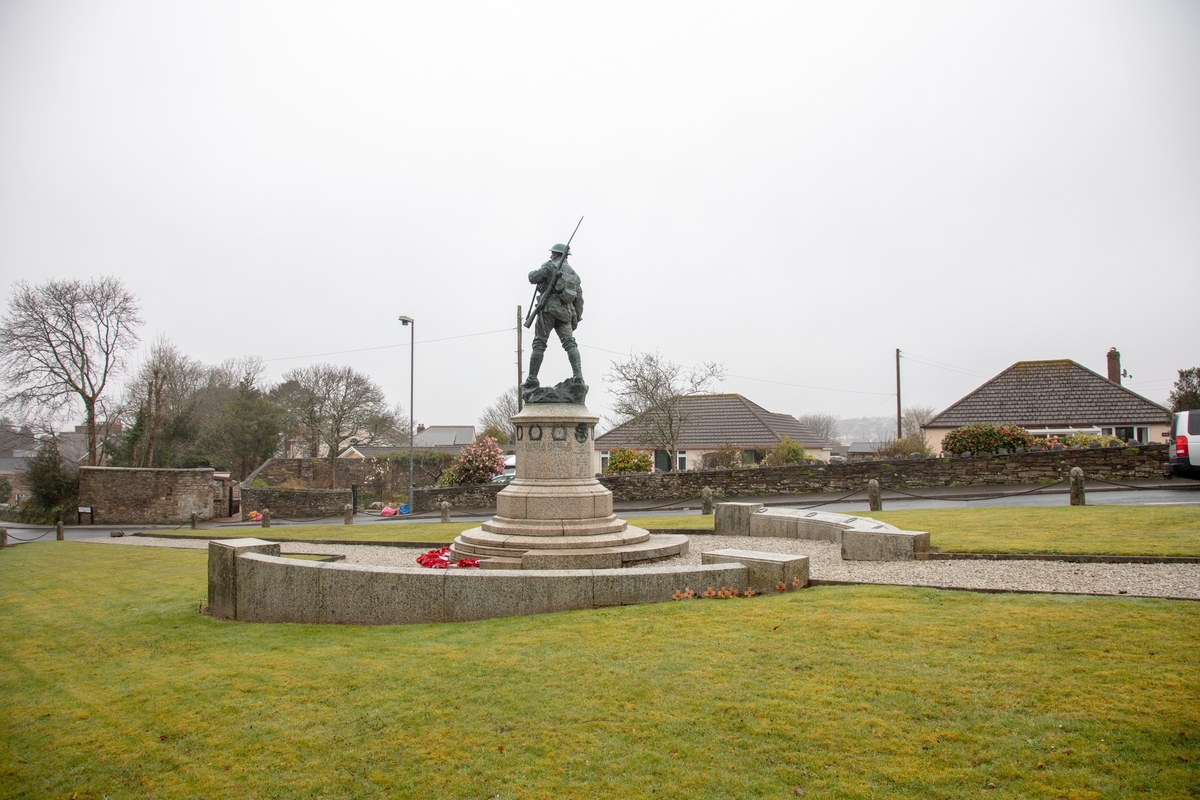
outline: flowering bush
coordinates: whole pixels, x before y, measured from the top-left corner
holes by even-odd
[[[463,558],[456,562],[452,561],[449,546],[438,549],[433,549],[417,557],[417,562],[421,567],[435,569],[445,569],[454,567],[461,568],[478,568],[481,563],[475,558]]]
[[[953,429],[943,438],[942,447],[945,452],[960,454],[964,452],[980,453],[993,452],[1001,448],[1011,450],[1019,447],[1028,448],[1036,444],[1033,435],[1023,428],[1015,425],[993,425],[989,423],[980,423]]]
[[[604,474],[647,473],[651,471],[653,463],[650,454],[645,452],[622,447],[616,447],[610,451],[608,466],[604,470]]]
[[[438,485],[462,485],[487,483],[494,477],[503,473],[505,464],[502,450],[494,438],[485,436],[464,447],[455,463],[444,471],[438,481]]]

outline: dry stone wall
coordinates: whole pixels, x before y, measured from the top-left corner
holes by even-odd
[[[241,519],[247,522],[250,512],[270,509],[272,519],[306,519],[341,515],[346,505],[352,502],[352,493],[350,489],[287,489],[255,488],[243,486],[241,490]]]
[[[789,466],[612,476],[601,477],[600,482],[612,491],[615,501],[662,500],[697,498],[705,485],[720,497],[751,497],[778,494],[850,491],[863,488],[874,477],[883,488],[912,489],[935,487],[983,485],[1033,485],[1067,479],[1071,468],[1079,465],[1088,479],[1119,480],[1164,478],[1168,476],[1167,445],[1145,445],[1137,447],[1046,451],[977,456],[842,463],[809,462]],[[457,509],[495,507],[495,494],[504,486],[494,485],[417,489],[416,511],[432,510],[444,499]]]
[[[874,477],[883,488],[905,489],[981,485],[1034,485],[1068,479],[1071,467],[1080,466],[1088,479],[1120,480],[1165,478],[1168,474],[1167,445],[1148,445],[1137,447],[1047,451],[975,456],[844,463],[808,462],[792,466],[637,475],[607,476],[601,481],[614,492],[614,500],[680,499],[700,496],[702,487],[709,486],[717,496],[731,497],[827,491],[849,491],[862,488]]]
[[[359,459],[318,458],[271,458],[244,480],[244,487],[258,481],[266,483],[269,489],[285,485],[289,488],[336,489],[349,489],[351,485],[358,485],[360,490],[388,496],[407,493],[409,477],[408,459]],[[445,467],[434,463],[423,464],[418,461],[414,466],[414,481],[417,486],[432,486]]]
[[[98,524],[176,524],[189,521],[193,512],[203,519],[214,517],[214,504],[220,505],[222,497],[220,486],[213,481],[214,470],[210,468],[188,469],[119,468],[115,467],[80,467],[79,505],[93,507],[94,522]]]

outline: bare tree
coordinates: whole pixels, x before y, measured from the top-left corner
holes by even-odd
[[[139,368],[135,379],[126,386],[122,415],[134,421],[125,437],[125,458],[131,466],[173,465],[176,451],[198,437],[195,420],[201,390],[205,388],[210,371],[201,363],[184,354],[164,336],[160,335],[154,342],[146,359]]]
[[[383,391],[369,378],[348,367],[339,367],[328,364],[318,364],[309,367],[294,369],[283,375],[284,381],[273,393],[274,399],[288,410],[289,421],[307,442],[310,458],[319,456],[323,444],[330,456],[336,456],[352,436],[364,444],[371,444],[399,426],[386,405]]]
[[[55,281],[33,286],[22,280],[16,284],[0,329],[0,376],[8,387],[4,402],[22,410],[37,406],[61,408],[77,397],[84,405],[88,442],[88,465],[96,465],[98,458],[96,427],[97,406],[110,378],[121,369],[126,352],[139,341],[135,330],[142,323],[136,297],[116,278],[106,277],[100,279]]]
[[[665,450],[670,453],[669,470],[674,470],[677,463],[678,442],[687,417],[680,401],[685,396],[704,392],[712,381],[720,381],[724,375],[724,367],[714,362],[706,362],[697,367],[686,369],[655,352],[633,355],[627,361],[612,361],[612,370],[604,377],[615,385],[611,392],[615,397],[613,408],[619,422],[634,425],[642,446]]]
[[[928,423],[936,414],[936,408],[929,405],[914,405],[904,408],[901,417],[901,424],[904,438],[924,438],[922,427]]]
[[[817,438],[829,441],[836,437],[840,420],[838,416],[832,414],[819,412],[812,412],[798,416],[798,421],[810,429]]]
[[[483,411],[478,421],[481,430],[494,428],[503,432],[505,439],[501,444],[515,442],[515,427],[510,418],[519,412],[518,396],[518,388],[514,386],[508,389],[497,397],[494,402]]]

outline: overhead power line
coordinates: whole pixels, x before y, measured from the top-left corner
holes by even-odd
[[[901,351],[901,356],[903,359],[927,366],[973,377],[984,378],[992,377],[990,376],[968,368],[952,365],[912,353],[908,351]]]
[[[355,353],[409,347],[409,342],[396,344],[321,353],[270,358],[262,360],[266,362],[302,359]],[[513,327],[489,331],[417,341],[416,344],[425,344],[488,335],[513,331]]]

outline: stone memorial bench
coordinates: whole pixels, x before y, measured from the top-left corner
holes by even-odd
[[[781,586],[786,590],[802,588],[809,584],[809,556],[734,549],[721,549],[701,553],[702,564],[743,564],[747,567],[749,587],[757,593],[778,592]]]
[[[715,506],[714,533],[729,536],[802,539],[831,542],[840,546],[842,559],[874,561],[910,560],[923,558],[929,549],[929,536],[927,532],[901,530],[889,524],[870,518],[814,510],[765,507],[760,503],[723,503]]]

